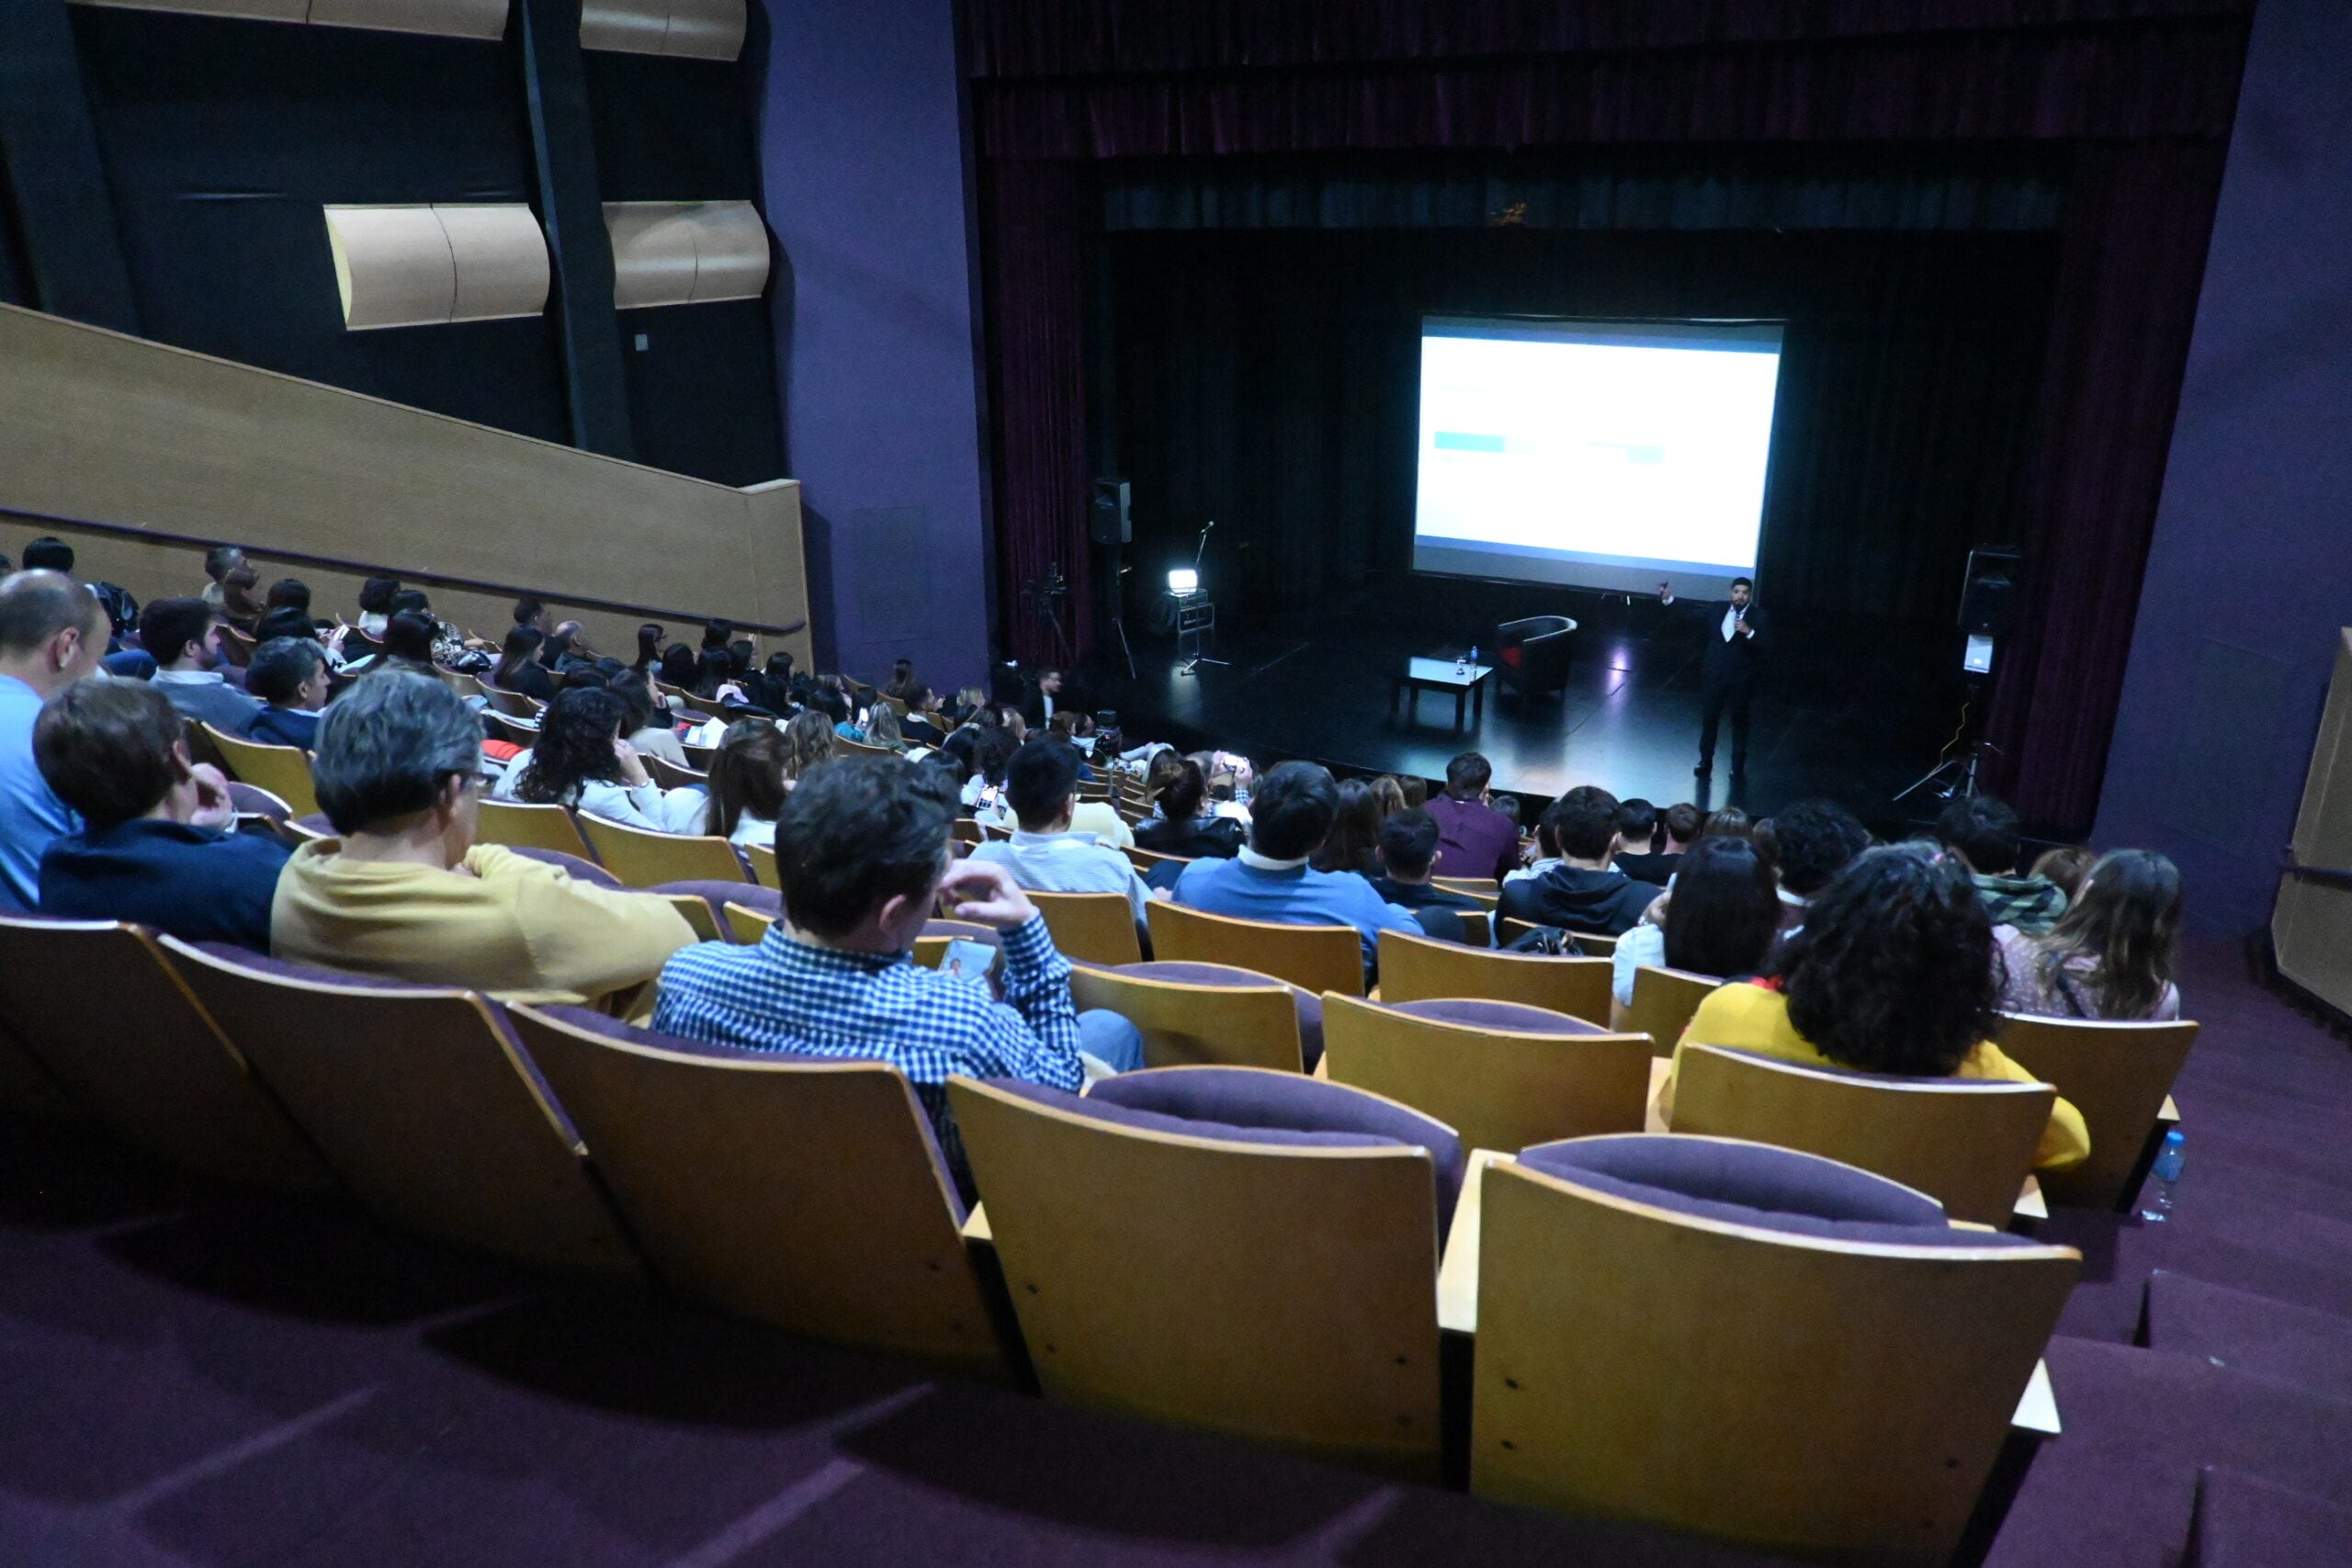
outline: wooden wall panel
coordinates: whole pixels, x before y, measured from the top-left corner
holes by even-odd
[[[265,558],[305,558],[360,575],[375,569],[507,599],[521,591],[679,626],[712,615],[770,629],[805,623],[807,600],[797,482],[785,479],[737,491],[10,307],[0,307],[0,512],[84,521],[103,531],[173,544],[237,541]],[[805,663],[810,656],[805,629],[781,642]]]

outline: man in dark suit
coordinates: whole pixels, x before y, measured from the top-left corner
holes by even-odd
[[[1763,613],[1753,602],[1753,582],[1744,577],[1733,580],[1727,601],[1698,602],[1691,606],[1702,629],[1702,689],[1705,705],[1700,745],[1701,758],[1693,773],[1700,778],[1711,777],[1720,719],[1728,705],[1732,730],[1732,782],[1743,783],[1748,745],[1750,704],[1758,643],[1767,629]],[[1678,604],[1669,582],[1659,584],[1660,602],[1670,608]]]

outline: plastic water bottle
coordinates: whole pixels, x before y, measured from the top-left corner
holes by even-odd
[[[2166,1134],[2150,1172],[2154,1194],[2139,1215],[2145,1224],[2166,1223],[2171,1216],[2177,1186],[2185,1169],[2185,1139],[2182,1132],[2174,1129]]]
[[[1470,669],[1476,669],[1478,657],[1478,648],[1473,644],[1468,656],[1467,664]]]

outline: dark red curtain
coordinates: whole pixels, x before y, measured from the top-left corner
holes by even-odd
[[[2028,528],[2028,628],[2005,653],[1993,710],[2002,783],[2039,827],[2085,830],[2097,805],[2253,0],[971,0],[967,11],[975,130],[989,198],[984,220],[1007,643],[1046,657],[1049,635],[1019,599],[1028,580],[1057,560],[1085,604],[1087,248],[1100,227],[1089,166],[1098,160],[1365,150],[1733,144],[2069,147],[2074,164],[2041,397]]]

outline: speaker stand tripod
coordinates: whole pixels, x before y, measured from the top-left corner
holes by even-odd
[[[1898,803],[1918,791],[1928,790],[1934,798],[1946,801],[1957,798],[1974,798],[1981,793],[1979,784],[1980,768],[1986,753],[1998,755],[1998,749],[1986,740],[1979,739],[1971,742],[1964,752],[1940,763],[1894,796]]]

